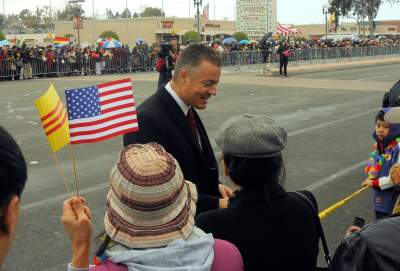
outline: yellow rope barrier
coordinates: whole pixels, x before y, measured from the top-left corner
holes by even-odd
[[[325,218],[337,209],[344,205],[345,204],[350,200],[365,190],[369,188],[370,187],[364,187],[362,188],[350,195],[344,199],[333,205],[324,210],[319,213],[319,217],[321,220]]]

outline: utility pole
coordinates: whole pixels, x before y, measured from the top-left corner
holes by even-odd
[[[92,44],[94,44],[96,42],[95,33],[95,24],[96,20],[95,19],[95,15],[94,0],[92,0],[92,40],[93,40]]]
[[[81,18],[81,13],[79,8],[78,3],[82,3],[86,1],[84,0],[69,0],[70,5],[71,4],[75,4],[76,14],[73,16],[77,16],[76,20],[77,22],[76,28],[77,28],[78,41],[78,45],[80,45],[80,36]]]
[[[5,0],[3,0],[3,32],[5,33],[6,24],[6,20],[5,7]]]
[[[162,26],[161,41],[165,40],[164,39],[164,19],[162,19],[161,28]],[[164,2],[163,0],[161,1],[162,7],[161,11],[162,11],[161,17],[164,18],[164,6],[163,2]]]
[[[216,20],[216,4],[214,0],[214,20]]]
[[[127,39],[126,44],[129,45],[129,30],[128,23],[130,19],[129,17],[128,19],[129,9],[128,11],[128,6],[127,4],[128,0],[126,0],[126,10],[125,8],[126,14],[126,25]]]
[[[371,28],[370,33],[370,37],[371,39],[374,31],[374,12],[375,14],[374,10],[375,12],[374,4],[374,0],[371,0],[371,12],[370,17],[371,15],[370,19],[371,18],[370,26]]]
[[[200,10],[199,10],[202,5],[202,0],[194,0],[194,5],[197,9],[196,15],[197,19],[197,31],[200,35]]]
[[[324,5],[322,9],[323,13],[325,16],[325,38],[327,41],[328,37],[328,19],[327,17],[329,12],[328,7],[328,5]]]

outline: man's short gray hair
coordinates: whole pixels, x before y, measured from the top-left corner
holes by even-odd
[[[200,65],[200,63],[204,60],[213,64],[219,67],[221,66],[221,61],[219,53],[212,48],[203,44],[193,43],[183,50],[175,66],[175,70],[173,80],[177,79],[182,68],[186,68],[186,69],[190,70]]]

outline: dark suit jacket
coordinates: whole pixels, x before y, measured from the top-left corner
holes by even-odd
[[[186,180],[193,182],[196,186],[199,193],[199,198],[197,204],[197,213],[207,210],[217,209],[219,204],[218,175],[218,166],[210,143],[205,129],[196,111],[193,112],[202,145],[201,149],[193,134],[191,126],[189,122],[179,106],[165,88],[161,88],[154,94],[142,103],[137,109],[138,116],[139,132],[124,135],[123,140],[125,146],[130,144],[139,143],[143,144],[151,142],[156,142],[164,147],[178,162]]]
[[[212,233],[215,238],[227,240],[236,245],[242,254],[244,265],[244,270],[248,271],[257,270],[304,270],[311,271],[316,264],[318,252],[318,234],[315,214],[308,204],[297,195],[286,191],[277,183],[266,192],[262,189],[244,189],[232,198],[228,208],[206,212],[196,217],[196,225],[208,233]]]

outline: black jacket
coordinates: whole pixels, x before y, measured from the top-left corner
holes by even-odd
[[[199,199],[197,203],[197,213],[208,210],[217,209],[219,204],[218,175],[218,166],[210,143],[205,129],[196,111],[193,112],[201,142],[202,150],[196,141],[189,122],[179,106],[165,88],[161,88],[154,94],[137,107],[139,132],[127,134],[123,136],[124,146],[131,144],[138,143],[144,144],[151,142],[156,142],[164,147],[178,162],[186,180],[193,182],[196,186],[199,193]]]
[[[208,233],[212,233],[215,238],[223,239],[231,242],[237,246],[242,255],[245,271],[274,270],[305,270],[310,271],[316,264],[318,252],[318,243],[319,239],[315,214],[308,204],[297,195],[285,191],[279,184],[275,184],[265,191],[261,189],[242,189],[230,203],[229,208],[202,213],[196,219],[196,225]],[[312,194],[308,192],[309,196],[315,201]]]
[[[337,249],[332,260],[331,271],[360,271],[364,270],[383,271],[400,271],[400,215],[395,216],[376,221],[366,226],[360,231],[351,235],[343,240]]]

